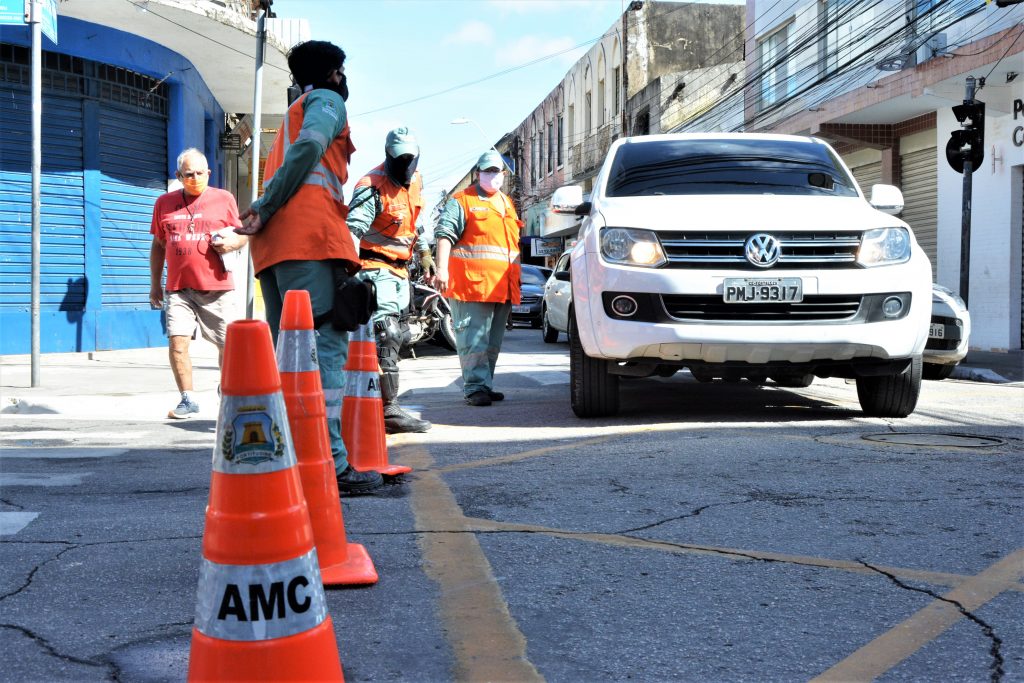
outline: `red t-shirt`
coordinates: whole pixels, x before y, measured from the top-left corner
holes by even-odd
[[[160,195],[155,204],[150,232],[164,243],[167,263],[166,291],[174,291],[187,288],[205,291],[221,291],[234,289],[231,273],[225,271],[220,255],[211,247],[211,234],[222,230],[241,226],[236,202],[230,191],[209,187],[198,197],[187,196],[181,189]]]

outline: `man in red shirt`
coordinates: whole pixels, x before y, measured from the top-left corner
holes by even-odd
[[[166,319],[170,364],[181,398],[179,404],[167,414],[169,418],[188,418],[200,410],[192,395],[192,365],[189,353],[189,340],[195,337],[197,325],[204,338],[218,346],[220,365],[228,321],[234,319],[234,286],[230,265],[235,259],[234,252],[246,245],[248,238],[233,231],[241,225],[237,205],[232,193],[208,186],[210,171],[206,157],[198,149],[190,148],[178,155],[176,176],[183,186],[159,197],[155,203],[151,227],[153,237],[150,256],[151,285],[150,302],[152,307],[159,308],[166,303]],[[167,264],[166,286],[162,289],[161,282],[165,260]]]

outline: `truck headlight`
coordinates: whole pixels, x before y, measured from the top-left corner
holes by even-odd
[[[619,228],[603,228],[601,232],[600,241],[601,252],[604,258],[610,262],[636,266],[656,268],[666,264],[667,260],[659,240],[654,232],[647,230]]]
[[[871,267],[883,265],[891,265],[908,261],[911,254],[911,242],[908,230],[902,227],[871,229],[863,234],[861,245],[858,252],[857,263],[864,267]]]

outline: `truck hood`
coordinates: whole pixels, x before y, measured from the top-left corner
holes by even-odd
[[[661,231],[701,230],[728,231],[837,230],[861,231],[879,227],[907,226],[904,222],[895,217],[879,211],[859,197],[798,196],[776,195],[691,195],[687,196],[652,196],[621,198],[601,198],[597,206],[606,226],[643,228]]]

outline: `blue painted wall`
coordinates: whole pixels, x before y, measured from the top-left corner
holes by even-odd
[[[40,314],[40,346],[43,353],[145,347],[165,344],[161,311],[151,311],[145,298],[137,296],[113,305],[103,305],[104,292],[109,300],[112,284],[105,283],[101,255],[100,187],[109,179],[99,170],[100,143],[92,132],[98,124],[97,102],[86,100],[83,104],[83,137],[80,169],[62,169],[57,173],[48,172],[47,150],[51,141],[44,140],[43,174],[49,179],[74,175],[82,185],[84,198],[77,210],[79,225],[69,227],[70,233],[80,235],[84,257],[68,279],[67,292],[75,291],[77,297],[43,296]],[[216,143],[225,114],[191,62],[178,54],[152,42],[127,33],[67,17],[59,17],[59,46],[44,38],[42,50],[71,55],[129,69],[164,81],[169,87],[168,116],[166,134],[167,180],[174,178],[176,155],[188,146],[204,150],[213,169],[212,184],[223,185],[224,156]],[[21,354],[30,352],[30,313],[23,296],[0,299],[0,354]],[[140,244],[131,271],[136,281],[128,289],[148,292],[148,268],[148,248]],[[4,26],[0,28],[0,42],[30,47],[28,28]],[[20,158],[16,161],[0,159],[3,170],[19,176],[31,170]],[[19,212],[6,224],[22,233],[31,220],[30,214]],[[49,261],[45,239],[41,263],[45,272]],[[28,261],[28,254],[16,254],[16,258]],[[19,278],[24,264],[17,263]],[[52,209],[43,206],[44,217]],[[215,59],[215,50],[211,47],[210,58]],[[126,288],[122,278],[118,291]],[[0,194],[13,189],[0,187]],[[47,114],[44,103],[44,129]]]

